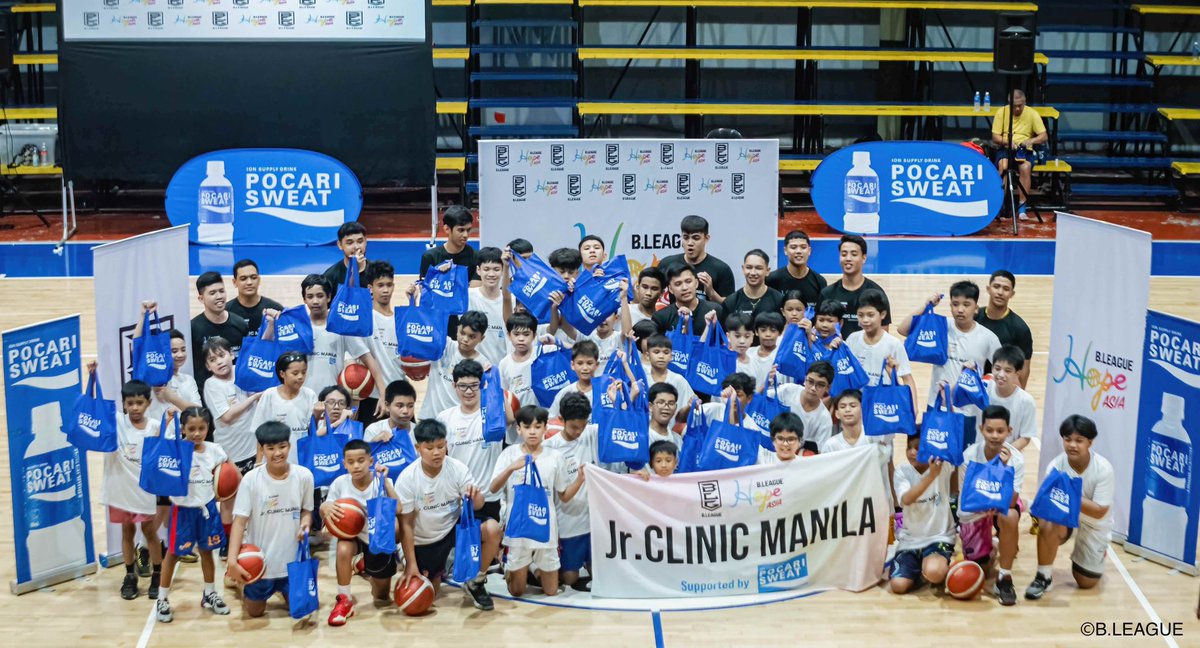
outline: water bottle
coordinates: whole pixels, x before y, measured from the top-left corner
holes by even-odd
[[[199,243],[215,245],[231,245],[233,241],[234,222],[233,187],[229,180],[225,178],[225,162],[218,160],[207,161],[207,177],[200,183],[198,198],[198,216],[197,239]]]
[[[1146,478],[1146,496],[1143,501],[1141,545],[1163,555],[1179,559],[1183,558],[1185,538],[1189,527],[1187,507],[1190,484],[1192,453],[1191,439],[1182,425],[1185,411],[1185,400],[1176,394],[1162,393],[1161,419],[1152,427],[1150,438],[1150,460]]]
[[[1192,57],[1195,61],[1195,59],[1200,59],[1200,40],[1194,40],[1192,47]]]
[[[983,109],[986,112],[990,112],[991,108],[990,92],[985,92],[984,96]]]
[[[77,448],[70,444],[62,430],[62,420],[59,402],[38,405],[31,413],[33,439],[26,449],[24,457],[24,476],[26,503],[24,515],[28,533],[26,545],[31,577],[35,579],[48,572],[62,568],[84,566],[87,560],[82,491],[81,456]]]
[[[976,91],[974,94],[973,103],[973,110],[978,113],[981,109],[981,97],[980,92]]]
[[[44,167],[50,166],[49,155],[48,147],[46,142],[42,142],[39,152],[39,166]]]
[[[844,207],[845,211],[843,227],[844,231],[864,234],[879,233],[879,177],[870,167],[870,153],[866,151],[854,151],[853,156],[853,165],[844,180]]]

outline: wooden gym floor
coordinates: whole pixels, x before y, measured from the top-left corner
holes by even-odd
[[[172,592],[176,619],[170,624],[147,622],[153,605],[144,596],[128,603],[117,595],[122,575],[119,568],[18,597],[1,593],[0,620],[11,645],[208,646],[372,645],[593,646],[707,646],[805,643],[818,646],[925,645],[934,642],[1028,646],[1159,645],[1200,646],[1200,623],[1196,618],[1198,580],[1132,556],[1113,544],[1100,587],[1090,591],[1077,591],[1070,576],[1069,550],[1060,552],[1055,573],[1055,588],[1039,603],[1020,600],[1015,607],[1003,608],[989,595],[970,603],[937,596],[927,588],[906,596],[893,596],[883,586],[860,593],[833,591],[775,604],[693,612],[615,612],[568,609],[497,599],[493,613],[476,612],[457,590],[446,589],[430,616],[410,620],[391,607],[377,610],[368,601],[343,629],[325,625],[336,587],[327,564],[322,564],[322,608],[309,623],[294,622],[277,598],[264,619],[247,620],[233,591],[224,592],[234,613],[220,618],[199,609],[200,566],[182,565]],[[95,310],[92,279],[0,279],[0,331],[70,313],[81,313],[83,356],[95,353]],[[1013,306],[1033,328],[1036,351],[1029,389],[1041,405],[1045,382],[1052,286],[1052,277],[1020,277]],[[1193,319],[1200,318],[1200,280],[1175,278],[1153,278],[1150,307]],[[943,292],[957,276],[873,276],[887,291],[899,318],[935,291]],[[1160,638],[1136,637],[1101,642],[1080,632],[1084,622],[1145,622],[1153,620],[1183,624],[1183,635],[1173,643]],[[1025,516],[1014,575],[1019,598],[1036,570],[1036,545]],[[299,277],[265,277],[262,293],[289,305],[299,303]],[[100,456],[89,456],[97,552],[104,550],[103,509],[97,502],[102,476]],[[11,517],[0,517],[0,581],[14,579]],[[0,430],[0,500],[11,501],[6,430]],[[1036,490],[1036,470],[1027,470],[1022,495],[1030,502]],[[929,380],[929,365],[915,364],[916,378],[923,398]],[[356,578],[353,586],[361,601],[370,597],[367,583]],[[1037,466],[1039,452],[1032,444],[1026,451],[1027,465]],[[905,461],[902,444],[897,444],[896,462]],[[982,285],[987,277],[971,277]]]

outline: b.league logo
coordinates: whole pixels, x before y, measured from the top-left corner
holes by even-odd
[[[495,163],[497,167],[504,168],[508,167],[510,160],[509,145],[497,145],[495,151]]]
[[[671,143],[662,143],[660,146],[660,163],[664,166],[672,166],[674,163],[674,145]]]
[[[515,175],[513,178],[513,196],[518,197],[524,197],[526,194],[527,188],[525,175]]]

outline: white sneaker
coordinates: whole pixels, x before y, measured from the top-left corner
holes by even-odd
[[[201,605],[205,609],[211,609],[216,615],[226,615],[230,614],[230,609],[219,594],[214,590],[203,595]]]
[[[159,598],[156,602],[156,606],[157,622],[170,623],[173,619],[173,612],[170,604],[168,600],[164,598]]]

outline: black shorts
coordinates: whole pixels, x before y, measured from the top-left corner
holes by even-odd
[[[368,397],[361,400],[358,405],[357,414],[357,420],[362,424],[364,429],[368,426],[382,419],[375,417],[374,413],[379,399],[372,397]]]
[[[173,504],[168,496],[156,496],[156,505],[160,507],[169,507]]]
[[[368,543],[357,540],[359,551],[363,555],[365,564],[364,572],[368,577],[384,580],[389,579],[396,574],[397,568],[396,554],[378,554],[370,552]]]
[[[501,505],[501,501],[492,501],[483,503],[483,507],[475,512],[476,519],[481,523],[487,520],[493,520],[497,522],[502,522],[500,517]]]
[[[431,580],[439,578],[444,575],[447,560],[450,553],[454,550],[456,533],[453,527],[443,538],[427,545],[418,545],[414,547],[417,566],[419,572],[426,573]]]
[[[243,477],[256,466],[256,457],[252,456],[242,461],[234,462],[234,464]]]

